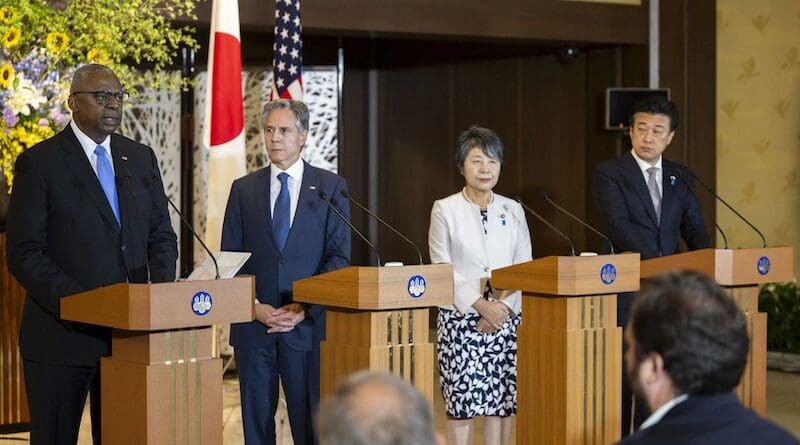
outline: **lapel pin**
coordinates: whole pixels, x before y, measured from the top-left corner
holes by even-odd
[[[669,181],[671,186],[675,186],[677,182],[677,180],[676,176],[672,175],[669,177]]]
[[[128,157],[126,156],[121,156],[121,160],[126,161],[128,160]]]
[[[309,188],[309,190],[316,190],[316,185],[310,185]]]

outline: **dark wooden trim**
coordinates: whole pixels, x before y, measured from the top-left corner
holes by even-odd
[[[647,42],[647,5],[630,5],[596,4],[549,0],[355,0],[304,0],[302,4],[302,20],[305,34],[326,34],[358,36],[410,37],[415,36],[458,39],[473,38],[626,44],[643,44]],[[239,0],[240,24],[244,30],[271,30],[274,23],[274,1],[254,0]],[[197,5],[197,23],[207,26],[210,22],[211,2],[202,2]]]

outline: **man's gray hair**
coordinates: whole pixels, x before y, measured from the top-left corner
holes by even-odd
[[[78,85],[85,81],[90,75],[101,72],[110,74],[115,77],[117,77],[113,70],[106,66],[98,64],[88,64],[80,67],[74,72],[71,84],[70,91],[71,95],[74,91],[75,85]]]
[[[412,386],[393,374],[365,371],[353,375],[322,403],[318,418],[318,427],[321,445],[436,445],[436,439],[433,429],[432,411],[428,401]]]
[[[296,126],[299,133],[305,133],[309,127],[309,111],[307,106],[303,101],[284,99],[279,99],[266,103],[263,109],[262,116],[262,124],[266,123],[270,113],[275,110],[282,109],[287,109],[292,111],[296,118]]]

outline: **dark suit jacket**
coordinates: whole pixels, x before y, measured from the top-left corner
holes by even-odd
[[[753,412],[741,405],[733,392],[707,396],[691,396],[685,401],[675,406],[655,425],[641,430],[619,443],[621,445],[677,445],[799,445],[800,442],[785,431],[763,419]]]
[[[224,221],[221,246],[223,250],[252,252],[251,256],[239,273],[255,275],[257,300],[277,308],[292,302],[293,281],[348,266],[350,258],[350,232],[348,227],[319,196],[319,192],[324,192],[345,216],[349,218],[349,201],[341,197],[340,190],[347,190],[344,178],[305,163],[295,215],[283,252],[279,252],[275,245],[271,220],[269,166],[235,181],[232,186]],[[306,312],[306,319],[291,331],[280,335],[294,350],[305,351],[317,349],[325,334],[325,307],[311,304]],[[265,326],[256,321],[231,325],[230,344],[236,348],[247,349],[267,345],[270,339]]]
[[[661,221],[658,223],[644,177],[632,154],[628,152],[622,156],[602,163],[594,170],[592,191],[596,208],[605,226],[605,231],[618,251],[640,252],[642,260],[678,253],[681,237],[691,251],[712,246],[697,198],[690,187],[692,179],[690,171],[681,165],[663,158],[663,188]]]
[[[112,283],[147,282],[145,242],[153,281],[174,281],[177,255],[176,236],[171,225],[157,161],[152,149],[116,134],[110,137],[122,224],[118,224],[96,175],[71,127],[67,126],[62,132],[22,153],[16,160],[14,185],[9,208],[7,231],[7,253],[9,270],[27,291],[21,324],[20,345],[23,358],[43,363],[89,366],[97,365],[100,357],[110,353],[109,330],[60,320],[60,298]]]

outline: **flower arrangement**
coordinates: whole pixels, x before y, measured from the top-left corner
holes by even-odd
[[[70,120],[67,102],[72,74],[77,67],[87,63],[100,63],[113,69],[128,92],[134,95],[139,87],[174,90],[186,86],[180,78],[165,73],[163,69],[171,65],[180,46],[197,47],[191,27],[174,27],[173,22],[178,17],[194,17],[195,0],[72,0],[64,7],[58,9],[45,0],[4,0],[0,9],[0,124],[0,165],[10,190],[13,180],[13,164],[20,153],[61,130]],[[135,67],[146,64],[150,70],[138,72]]]

